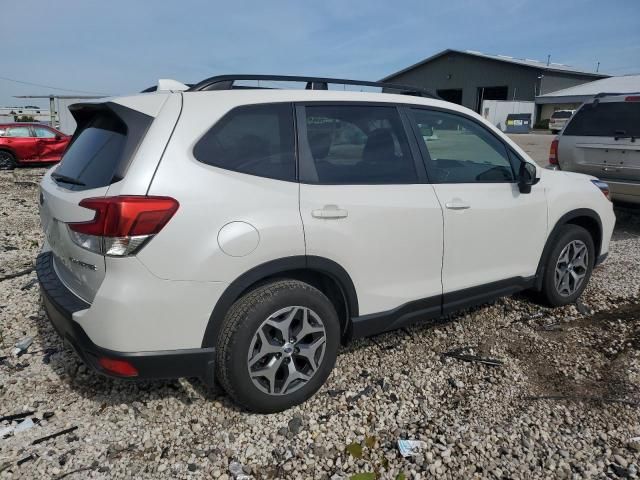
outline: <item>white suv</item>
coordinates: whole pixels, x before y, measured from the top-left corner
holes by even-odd
[[[61,164],[43,176],[39,206],[46,242],[36,264],[45,306],[53,325],[89,366],[109,376],[140,378],[199,377],[209,385],[217,379],[232,398],[249,409],[264,412],[278,411],[307,400],[328,378],[341,343],[442,315],[525,289],[537,289],[547,303],[558,306],[575,301],[588,282],[593,267],[606,257],[615,219],[605,186],[592,176],[539,169],[517,145],[471,110],[412,91],[401,94],[327,90],[328,83],[376,85],[399,92],[401,87],[364,82],[296,77],[243,76],[241,80],[306,80],[308,89],[237,88],[238,77],[223,76],[209,79],[189,88],[172,82],[167,90],[71,106],[78,128]]]

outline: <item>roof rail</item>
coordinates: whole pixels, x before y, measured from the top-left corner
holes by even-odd
[[[318,77],[274,75],[263,75],[241,74],[239,75],[221,75],[208,78],[190,87],[187,91],[229,90],[235,88],[250,88],[252,87],[234,86],[235,81],[245,80],[264,81],[280,81],[306,83],[305,89],[310,90],[328,90],[328,84],[338,84],[377,87],[389,90],[393,90],[400,94],[420,96],[430,98],[439,99],[439,97],[427,90],[417,87],[390,83],[380,82]]]

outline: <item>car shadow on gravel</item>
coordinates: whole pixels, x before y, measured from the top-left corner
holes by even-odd
[[[69,346],[65,346],[45,314],[35,319],[39,337],[42,343],[42,357],[32,356],[29,361],[42,361],[60,378],[60,384],[52,384],[46,393],[53,395],[57,394],[61,384],[71,389],[80,396],[96,403],[100,407],[94,412],[98,414],[108,406],[124,404],[131,405],[161,399],[173,398],[184,405],[191,405],[197,401],[218,401],[228,410],[240,410],[221,390],[209,387],[196,378],[176,380],[154,380],[148,381],[117,379],[104,376],[88,368]]]
[[[519,361],[528,380],[528,388],[532,393],[531,399],[544,399],[598,401],[640,405],[640,387],[634,379],[640,372],[632,372],[628,366],[640,357],[640,303],[624,304],[616,309],[562,322],[534,326],[534,337],[518,335],[507,341],[505,347],[508,354]]]
[[[614,204],[614,212],[616,216],[616,223],[613,235],[612,240],[624,240],[632,238],[640,238],[640,206],[622,205]]]

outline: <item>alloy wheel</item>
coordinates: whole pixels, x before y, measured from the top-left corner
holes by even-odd
[[[254,385],[262,391],[271,395],[283,395],[292,393],[302,387],[316,374],[323,360],[326,343],[326,334],[325,327],[320,317],[312,309],[302,306],[291,306],[279,310],[264,320],[255,333],[251,342],[247,358],[249,374]]]
[[[588,249],[585,243],[580,240],[573,240],[563,248],[556,263],[554,281],[557,292],[562,296],[567,297],[572,295],[579,289],[583,282],[588,271]]]

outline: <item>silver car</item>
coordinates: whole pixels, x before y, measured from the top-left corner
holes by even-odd
[[[600,94],[582,105],[551,145],[549,161],[551,168],[593,175],[609,183],[611,198],[616,201],[640,204],[640,93],[636,94]]]

